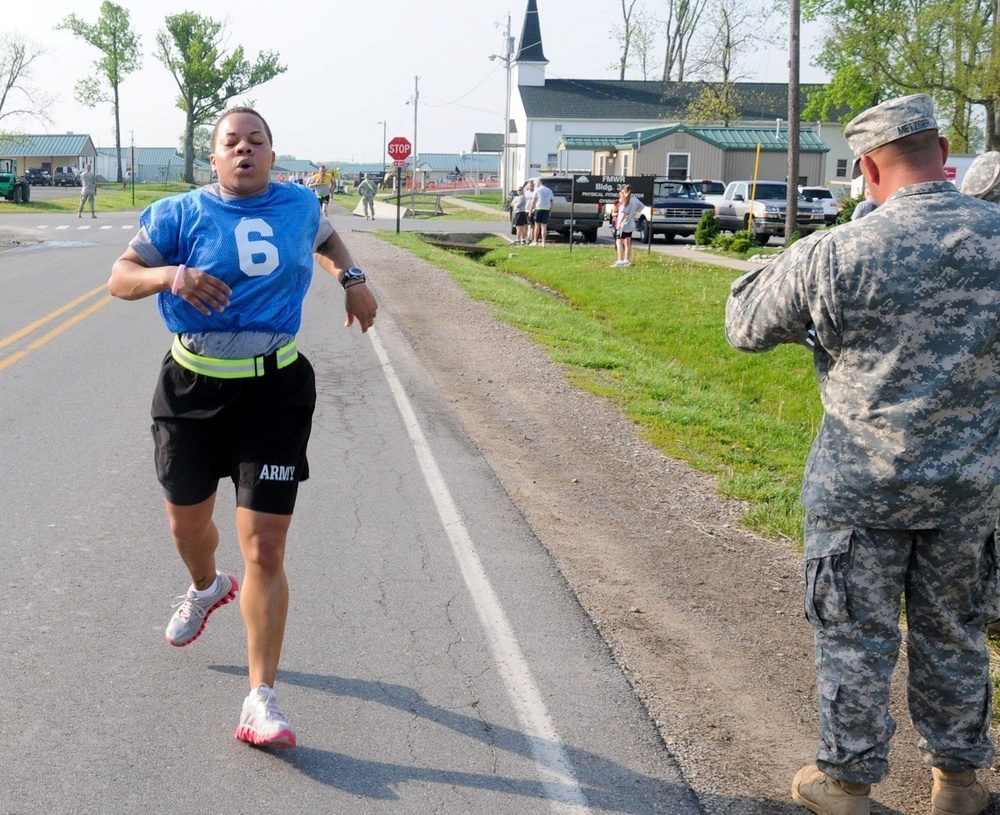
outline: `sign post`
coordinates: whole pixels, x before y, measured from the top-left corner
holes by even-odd
[[[394,137],[388,144],[387,151],[388,157],[392,159],[396,170],[396,194],[397,198],[396,225],[396,234],[400,233],[400,214],[402,191],[401,177],[403,168],[412,151],[412,144],[404,137]]]

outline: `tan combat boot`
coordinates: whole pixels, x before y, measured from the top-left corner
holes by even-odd
[[[823,772],[815,765],[808,765],[797,772],[792,785],[792,797],[795,802],[805,807],[817,815],[870,815],[869,785],[836,780]]]
[[[933,785],[931,795],[932,815],[977,815],[987,808],[990,797],[989,789],[977,779],[975,771],[947,771],[932,766]]]

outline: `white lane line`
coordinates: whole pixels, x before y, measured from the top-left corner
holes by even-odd
[[[582,815],[589,812],[587,801],[527,663],[498,598],[490,583],[470,535],[454,502],[411,405],[375,329],[369,329],[368,333],[395,402],[406,427],[424,478],[489,642],[497,667],[534,757],[552,812]]]

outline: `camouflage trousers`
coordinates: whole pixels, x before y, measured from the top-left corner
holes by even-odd
[[[901,645],[900,618],[904,597],[907,647],[909,713],[920,738],[918,746],[925,764],[951,771],[990,767],[995,753],[989,730],[992,714],[992,690],[985,639],[985,625],[1000,617],[997,570],[996,519],[981,519],[962,528],[915,530],[885,530],[854,526],[807,514],[805,538],[806,616],[814,628],[821,736],[817,749],[818,767],[835,778],[858,783],[876,783],[888,775],[889,742],[897,727],[888,710],[891,678]]]

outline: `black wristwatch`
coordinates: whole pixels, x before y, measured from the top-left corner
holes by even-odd
[[[351,267],[339,275],[339,281],[345,289],[352,285],[366,282],[364,271],[357,267]]]

